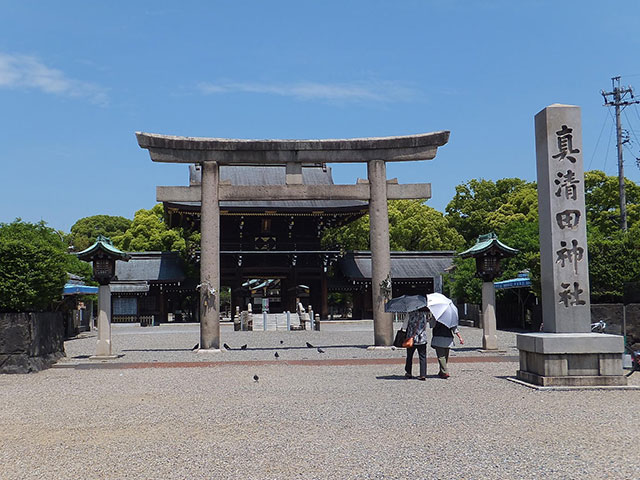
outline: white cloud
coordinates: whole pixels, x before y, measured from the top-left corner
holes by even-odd
[[[60,70],[48,67],[35,57],[23,55],[13,55],[0,53],[0,88],[26,88],[39,90],[45,93],[74,97],[88,98],[91,102],[104,106],[107,102],[107,95],[105,89],[93,84],[76,80],[68,77]]]
[[[418,96],[418,92],[410,88],[390,82],[365,82],[346,84],[337,84],[310,82],[302,82],[289,84],[247,83],[202,83],[197,86],[203,94],[242,93],[250,93],[276,95],[291,97],[304,100],[355,101],[373,101],[377,102],[398,101],[406,101],[414,99]]]

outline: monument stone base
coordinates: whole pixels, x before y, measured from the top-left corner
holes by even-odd
[[[517,372],[517,378],[525,382],[541,386],[627,386],[627,378],[623,375],[622,358],[624,347],[622,336],[596,333],[530,333],[517,335],[517,346],[519,350],[520,368]]]

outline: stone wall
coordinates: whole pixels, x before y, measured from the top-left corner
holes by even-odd
[[[36,372],[49,367],[64,355],[64,323],[62,313],[0,313],[0,373],[23,373]]]

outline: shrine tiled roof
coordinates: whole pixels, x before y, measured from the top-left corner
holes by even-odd
[[[116,272],[117,282],[132,282],[139,281],[164,282],[178,282],[183,281],[186,277],[182,260],[176,252],[135,252],[130,254],[131,257],[128,263],[120,262],[116,262]]]
[[[434,278],[440,276],[452,265],[455,252],[451,251],[425,252],[391,252],[391,279],[398,280],[428,278]],[[371,252],[350,252],[339,261],[339,266],[344,276],[350,280],[356,280],[371,279]]]
[[[263,200],[259,201],[220,201],[220,209],[225,210],[253,209],[258,210],[326,210],[351,212],[356,211],[366,211],[369,202],[357,200]],[[251,166],[220,166],[220,180],[229,182],[233,185],[284,185],[286,180],[285,167],[275,166],[271,167]],[[303,183],[307,185],[334,185],[330,167],[303,167],[302,172]],[[200,207],[200,202],[165,202],[168,207],[172,207],[187,211],[198,211]],[[191,185],[200,183],[200,171],[190,167]]]

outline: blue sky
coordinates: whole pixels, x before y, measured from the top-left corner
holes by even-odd
[[[155,185],[187,185],[188,177],[186,166],[153,163],[135,141],[134,131],[193,136],[241,138],[338,138],[401,135],[450,129],[451,139],[431,162],[389,164],[388,175],[403,183],[432,182],[433,197],[428,204],[442,211],[455,193],[455,186],[472,178],[494,179],[515,176],[535,181],[533,115],[553,102],[582,106],[584,166],[617,175],[611,115],[602,105],[601,89],[611,90],[611,76],[622,75],[622,82],[640,88],[639,36],[640,2],[629,0],[612,5],[599,1],[506,0],[310,1],[71,1],[49,2],[22,0],[0,2],[0,222],[45,220],[53,227],[67,231],[77,219],[101,213],[132,218],[135,210],[155,205]],[[621,117],[633,140],[624,154],[627,177],[640,183],[635,157],[640,156],[640,109],[630,106]],[[335,183],[351,183],[367,174],[364,165],[338,165],[333,168]]]

